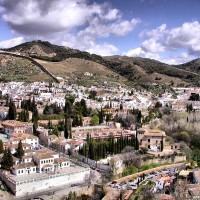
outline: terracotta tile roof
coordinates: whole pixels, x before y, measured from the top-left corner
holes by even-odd
[[[8,127],[13,127],[11,128],[18,127],[24,127],[30,124],[31,123],[26,122],[22,122],[14,120],[7,120],[3,122],[2,125]]]

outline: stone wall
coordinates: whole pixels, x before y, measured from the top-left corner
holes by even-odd
[[[162,165],[162,164],[166,164],[166,163],[170,164],[184,162],[186,161],[186,156],[184,155],[176,155],[178,156],[173,156],[161,158],[151,158],[146,160],[142,160],[141,163],[141,165],[148,165],[154,163],[158,163]]]

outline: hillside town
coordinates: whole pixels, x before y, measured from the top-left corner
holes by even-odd
[[[5,191],[7,187],[12,195],[19,199],[29,199],[40,196],[44,198],[47,193],[62,191],[62,196],[73,195],[85,187],[89,187],[93,191],[96,187],[100,187],[102,192],[97,193],[97,199],[111,199],[110,195],[113,195],[112,199],[127,199],[136,198],[140,190],[146,189],[145,195],[149,193],[155,197],[164,195],[168,198],[175,199],[177,194],[172,188],[185,183],[188,189],[188,195],[197,196],[198,178],[199,153],[195,148],[189,156],[188,133],[183,131],[177,136],[177,130],[182,129],[183,123],[198,123],[200,106],[199,88],[173,88],[172,92],[167,91],[163,93],[157,94],[145,89],[141,90],[132,89],[119,85],[118,89],[104,86],[93,86],[89,88],[61,81],[60,83],[37,82],[32,83],[18,82],[1,83],[0,115],[1,119],[0,128],[1,171],[0,177]],[[172,126],[167,117],[175,118],[178,128]],[[177,119],[182,112],[186,118]],[[93,196],[93,193],[79,194]],[[68,191],[63,190],[67,187]]]
[[[0,200],[200,200],[200,0],[64,0],[0,0]]]

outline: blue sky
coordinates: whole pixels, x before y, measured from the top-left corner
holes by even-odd
[[[22,42],[38,39],[47,40],[59,44],[103,55],[112,55],[116,54],[132,56],[138,56],[150,58],[173,64],[185,62],[200,56],[200,0],[101,0],[0,0],[0,47],[8,47],[16,45]]]

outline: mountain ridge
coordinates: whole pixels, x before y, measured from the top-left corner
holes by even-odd
[[[119,74],[121,76],[126,78],[130,81],[136,84],[149,84],[153,83],[173,85],[183,85],[187,86],[194,85],[200,85],[200,59],[196,59],[186,63],[178,65],[170,65],[153,59],[137,57],[119,56],[120,55],[108,56],[103,57],[95,54],[91,54],[87,52],[62,46],[51,44],[50,42],[37,40],[37,41],[26,42],[11,48],[2,50],[10,52],[15,52],[29,56],[34,59],[42,60],[50,64],[56,62],[58,70],[59,73],[59,62],[64,62],[67,60],[74,58],[82,63],[83,63],[83,60],[87,60],[91,62],[94,66],[94,73],[95,71],[95,66],[99,65],[113,71],[113,73]],[[67,62],[64,70],[68,71]],[[83,65],[87,68],[86,64]]]

